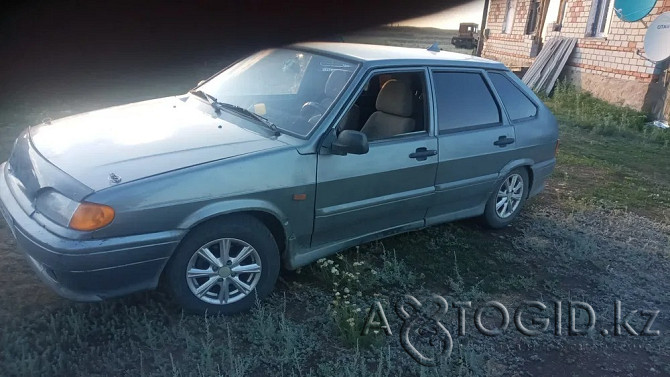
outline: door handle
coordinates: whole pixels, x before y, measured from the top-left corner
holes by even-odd
[[[417,148],[415,152],[410,154],[409,158],[415,159],[418,161],[423,161],[427,159],[428,157],[432,156],[437,155],[437,150],[428,150],[428,149],[424,147],[419,147],[421,148]]]
[[[504,147],[515,142],[515,139],[513,138],[507,138],[507,137],[503,135],[504,136],[500,136],[497,141],[496,140],[493,144],[500,147]]]

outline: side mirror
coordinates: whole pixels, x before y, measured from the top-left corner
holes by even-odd
[[[349,153],[358,155],[365,154],[369,151],[369,146],[367,136],[363,133],[359,131],[349,130],[342,130],[335,141],[331,145],[331,153],[337,155],[345,155]]]

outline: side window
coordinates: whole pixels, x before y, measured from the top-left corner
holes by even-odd
[[[489,76],[506,109],[512,121],[535,117],[538,110],[536,105],[515,85],[503,74],[490,72]]]
[[[440,132],[451,132],[466,128],[485,125],[497,124],[501,122],[500,110],[491,92],[482,75],[478,73],[460,72],[438,72],[434,74],[438,122]]]
[[[417,72],[394,72],[377,74],[371,77],[364,90],[336,126],[338,130],[353,130],[360,131],[366,134],[369,140],[375,140],[384,139],[408,133],[427,131],[426,113],[427,109],[425,98],[426,86],[424,70]]]

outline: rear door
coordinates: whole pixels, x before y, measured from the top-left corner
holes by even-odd
[[[439,161],[436,178],[436,191],[434,204],[428,211],[426,218],[427,225],[481,214],[503,167],[513,159],[516,146],[514,128],[509,122],[491,83],[483,70],[477,69],[432,69],[432,76],[436,122],[438,131]]]

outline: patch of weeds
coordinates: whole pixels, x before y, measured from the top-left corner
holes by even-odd
[[[518,254],[514,253],[512,250],[506,249],[502,249],[504,250],[496,250],[494,254],[497,259],[504,263],[513,263],[518,261]]]
[[[559,289],[559,281],[555,279],[550,279],[552,280],[544,280],[543,283],[542,288],[547,292],[551,294],[557,294]]]
[[[250,358],[241,357],[234,354],[234,350],[232,341],[233,337],[231,334],[230,326],[228,325],[226,326],[227,334],[227,346],[225,354],[225,359],[222,363],[222,365],[228,365],[227,374],[231,377],[240,377],[245,376],[250,369],[251,369],[252,363]]]
[[[286,318],[286,304],[285,297],[280,306],[257,302],[251,312],[247,336],[250,342],[255,345],[261,359],[267,367],[281,371],[299,371],[313,349],[314,340],[304,327]]]
[[[371,294],[375,297],[384,300],[374,289],[379,287],[381,282],[381,274],[374,268],[364,261],[358,260],[352,262],[343,254],[339,254],[333,259],[324,258],[317,261],[316,265],[319,271],[318,275],[332,286],[333,298],[330,307],[330,313],[333,319],[336,330],[343,343],[350,347],[359,346],[369,346],[378,345],[383,341],[381,335],[371,334],[361,336],[366,314],[369,308],[365,298]]]
[[[501,290],[511,289],[517,291],[528,291],[535,287],[537,279],[532,277],[515,274],[511,276],[504,278],[500,280]]]
[[[472,285],[471,284],[467,290],[463,279],[459,271],[456,250],[453,250],[454,260],[454,277],[449,276],[447,280],[451,295],[455,300],[466,301],[478,301],[486,294],[479,288],[482,282],[481,280],[477,283]]]
[[[378,331],[373,334],[362,336],[361,334],[365,321],[365,315],[369,310],[369,308],[363,308],[352,302],[347,298],[340,300],[336,298],[333,302],[332,311],[331,313],[339,335],[343,343],[351,347],[358,345],[365,347],[375,345],[381,342],[382,336],[377,337]]]
[[[370,352],[363,352],[362,348],[357,346],[353,354],[338,358],[338,360],[320,364],[316,373],[310,373],[310,376],[349,377],[384,377],[398,375],[397,366],[394,365],[400,355],[396,354],[390,347],[386,347]]]
[[[381,256],[383,263],[382,267],[378,273],[379,282],[385,287],[392,286],[406,290],[415,285],[417,281],[417,277],[413,272],[403,261],[398,259],[395,249],[390,252],[386,250],[383,243],[379,242],[377,244],[377,248],[381,250],[382,255]]]
[[[332,290],[332,299],[329,309],[337,333],[342,342],[349,347],[376,347],[385,343],[384,336],[378,331],[361,336],[370,302],[369,298],[373,296],[375,301],[383,302],[388,308],[390,300],[388,295],[404,294],[417,285],[418,277],[397,254],[395,249],[388,251],[382,242],[375,242],[361,247],[356,247],[354,252],[340,253],[331,259],[323,258],[317,261],[313,267],[314,275],[327,285],[327,289]]]
[[[339,253],[333,258],[320,258],[313,267],[318,278],[327,284],[327,287],[331,287],[335,290],[347,289],[357,293],[359,296],[377,287],[378,283],[377,272],[375,268],[365,261],[360,258],[359,247],[356,247],[356,255],[352,258],[344,253]]]
[[[483,355],[472,348],[462,343],[460,344],[456,344],[453,353],[449,359],[440,364],[438,371],[440,376],[457,376],[466,377],[487,375],[485,368],[486,363]]]

